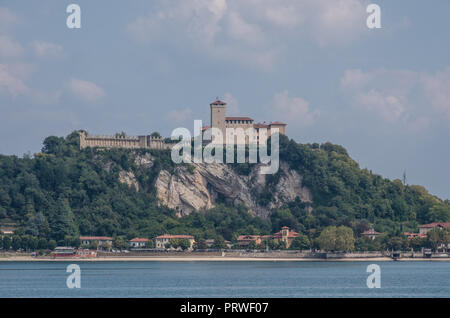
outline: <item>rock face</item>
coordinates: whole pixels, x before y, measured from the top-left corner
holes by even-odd
[[[259,173],[261,165],[254,165],[248,176],[239,175],[230,165],[213,163],[209,164],[204,163],[177,166],[173,173],[163,169],[159,173],[155,182],[156,193],[159,204],[176,210],[179,217],[187,215],[194,211],[213,209],[218,201],[225,202],[230,205],[236,206],[242,204],[248,208],[250,213],[265,218],[269,216],[272,210],[280,207],[289,202],[294,201],[297,197],[303,202],[312,204],[312,198],[309,190],[302,185],[302,177],[294,170],[290,169],[286,163],[281,162],[279,176],[275,184],[270,185],[272,200],[265,205],[258,202],[258,196],[266,190],[267,176]],[[120,170],[118,179],[129,186],[134,186],[138,192],[141,188],[133,171]],[[136,155],[134,160],[137,167],[147,170],[152,170],[155,160],[149,153],[142,155]],[[105,166],[106,170],[110,171],[110,164]]]
[[[133,172],[129,171],[125,171],[123,170],[119,172],[119,181],[128,185],[129,187],[134,186],[137,192],[140,189],[139,184]]]
[[[160,171],[155,184],[157,196],[160,204],[176,209],[179,216],[187,215],[195,210],[206,210],[214,207],[216,202],[219,198],[232,205],[244,204],[252,214],[262,217],[268,217],[272,209],[278,208],[288,202],[294,201],[297,197],[303,202],[312,202],[310,191],[302,185],[302,177],[295,171],[289,169],[287,165],[282,163],[280,167],[280,176],[272,194],[273,198],[271,202],[265,206],[258,204],[257,197],[266,187],[266,176],[259,173],[260,166],[255,164],[249,176],[238,175],[230,166],[223,164],[203,164],[192,164],[194,169],[189,169],[185,166],[178,166],[173,174],[164,169]]]

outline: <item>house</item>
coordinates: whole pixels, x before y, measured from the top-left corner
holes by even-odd
[[[112,247],[113,239],[114,238],[102,236],[80,236],[81,244],[82,245],[84,246],[97,245],[97,249],[109,249]]]
[[[209,239],[205,240],[205,242],[208,248],[212,248],[214,246],[215,240],[213,239]],[[229,241],[225,240],[224,242],[227,247],[230,248],[232,247],[232,243]]]
[[[433,222],[433,223],[422,225],[419,226],[419,234],[426,234],[432,229],[437,227],[440,228],[450,229],[450,222]]]
[[[247,247],[251,242],[255,242],[256,245],[260,245],[262,241],[261,240],[261,236],[257,235],[241,235],[237,238],[237,242],[239,246],[243,247]]]
[[[6,229],[0,231],[2,235],[3,236],[8,235],[12,235],[14,234],[14,230]]]
[[[368,230],[367,230],[361,233],[362,238],[363,237],[366,237],[370,239],[370,240],[374,240],[382,233],[376,232],[373,228]]]
[[[61,247],[57,247],[51,252],[51,256],[54,258],[59,257],[74,257],[76,254],[76,249],[72,247],[60,246]]]
[[[289,227],[285,226],[280,231],[272,235],[265,235],[261,236],[257,235],[241,235],[237,238],[237,242],[239,246],[244,247],[248,246],[251,242],[255,242],[256,245],[260,245],[264,241],[274,240],[276,243],[285,242],[287,248],[289,248],[292,242],[295,238],[299,236],[299,233],[292,231]]]
[[[277,243],[284,242],[285,242],[286,246],[286,248],[289,248],[292,242],[295,238],[299,236],[299,233],[296,232],[289,229],[289,227],[285,226],[283,226],[280,232],[275,233],[272,237]]]
[[[86,249],[76,249],[72,247],[68,247],[62,246],[61,247],[57,247],[51,252],[51,256],[54,258],[94,258],[97,256],[97,252],[92,250]]]
[[[189,241],[189,245],[190,245],[189,249],[192,249],[195,241],[193,236],[189,235],[178,235],[165,234],[158,236],[154,239],[155,241],[155,247],[158,249],[164,249],[166,248],[166,244],[170,243],[174,240],[179,240],[186,239]]]
[[[141,248],[146,247],[149,241],[149,239],[145,238],[138,238],[136,237],[129,241],[130,245],[130,247],[135,248]]]
[[[425,238],[427,237],[426,234],[413,233],[409,232],[404,232],[404,234],[408,239],[419,238]]]

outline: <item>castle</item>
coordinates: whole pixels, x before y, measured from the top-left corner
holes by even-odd
[[[245,142],[247,144],[251,142],[258,143],[260,136],[260,130],[267,129],[267,134],[266,138],[270,137],[273,128],[278,129],[280,134],[286,135],[286,124],[276,121],[268,124],[264,123],[254,123],[254,119],[247,117],[226,117],[226,103],[217,99],[210,104],[211,125],[202,128],[203,133],[212,127],[220,129],[225,139],[227,128],[240,128],[246,131],[252,131],[252,135],[247,135]],[[88,147],[109,148],[144,149],[151,149],[162,150],[171,149],[173,144],[166,143],[159,134],[146,135],[134,137],[129,137],[119,133],[115,136],[89,136],[85,130],[79,130],[80,142],[80,148],[83,149]],[[239,142],[235,136],[235,145]]]
[[[245,143],[257,143],[262,135],[260,132],[263,128],[267,130],[267,136],[263,137],[269,138],[273,129],[278,129],[280,134],[286,135],[286,124],[278,121],[272,122],[268,124],[264,123],[254,123],[253,119],[249,117],[226,117],[226,103],[218,99],[210,104],[211,126],[203,127],[203,132],[212,127],[220,129],[225,141],[227,131],[225,129],[230,128],[235,129],[239,128],[245,131],[250,131],[252,132],[251,136],[246,136]],[[230,137],[234,139],[234,144],[238,144],[240,142],[234,134],[236,132],[230,131]],[[261,142],[265,142],[263,139]]]

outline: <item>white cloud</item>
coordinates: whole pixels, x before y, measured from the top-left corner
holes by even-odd
[[[344,76],[342,77],[340,81],[341,87],[345,89],[348,88],[354,89],[356,88],[360,88],[366,85],[372,77],[370,73],[364,73],[359,69],[355,69],[353,70],[347,70],[344,72]]]
[[[224,100],[227,104],[227,115],[234,116],[238,116],[240,115],[239,104],[237,99],[230,93],[225,93],[223,97],[223,102]]]
[[[40,41],[33,41],[32,43],[31,41],[31,46],[35,54],[40,57],[60,58],[60,57],[64,56],[64,50],[62,46],[60,45],[48,42]]]
[[[169,111],[166,115],[166,117],[171,123],[180,124],[186,121],[191,117],[192,111],[190,108],[184,108],[186,109],[178,110],[173,110]]]
[[[378,113],[385,121],[391,122],[395,122],[405,114],[406,108],[404,98],[403,96],[395,96],[387,94],[384,94],[372,88],[368,93],[362,93],[357,96],[357,102],[365,108],[370,111],[374,111]]]
[[[103,89],[94,83],[89,81],[81,80],[77,79],[73,79],[69,82],[68,87],[69,91],[76,97],[83,101],[92,103],[97,102],[103,99],[106,95]]]
[[[275,120],[280,120],[284,121],[289,124],[301,124],[307,126],[313,124],[320,114],[319,110],[311,111],[310,108],[309,102],[299,97],[289,97],[289,94],[287,90],[282,92],[275,95],[273,100],[273,104],[270,111],[271,117]]]
[[[405,70],[392,70],[382,69],[366,72],[356,69],[346,71],[340,81],[341,89],[355,109],[362,109],[367,112],[378,115],[383,121],[392,124],[400,122],[407,124],[409,130],[416,131],[429,127],[431,122],[438,120],[444,115],[450,117],[450,67],[435,74]]]
[[[358,37],[366,28],[366,17],[367,19],[365,1],[355,0],[336,0],[332,1],[324,0],[315,0],[313,7],[314,14],[311,20],[313,22],[316,40],[322,46],[332,43],[345,43]]]
[[[264,42],[264,36],[262,32],[258,26],[254,24],[247,23],[246,21],[242,19],[238,12],[231,12],[228,16],[228,33],[231,38],[240,41],[245,41],[249,43],[256,44]]]
[[[0,57],[4,58],[17,57],[21,55],[23,51],[23,49],[21,45],[17,42],[10,38],[9,36],[5,35],[0,35]]]
[[[205,54],[211,58],[225,60],[264,70],[273,70],[286,52],[290,42],[313,40],[314,44],[322,46],[348,42],[357,38],[366,28],[365,21],[366,17],[365,6],[366,0],[338,0],[334,1],[318,0],[299,1],[295,0],[249,0],[245,1],[227,0],[202,0],[173,2],[160,0],[156,2],[159,9],[147,16],[138,17],[127,26],[128,33],[139,42],[149,44],[159,41],[190,49],[199,54]]]
[[[0,32],[4,32],[7,31],[13,26],[18,23],[19,20],[17,16],[11,12],[8,8],[0,7]]]
[[[433,107],[438,111],[445,114],[450,120],[450,66],[443,71],[438,72],[434,75],[428,75],[426,74],[422,76],[422,83],[425,89],[426,93],[430,100]]]
[[[28,93],[29,89],[22,79],[15,74],[11,69],[11,67],[5,64],[0,64],[0,92],[6,92],[12,96],[12,97],[16,97],[20,95],[24,95]]]

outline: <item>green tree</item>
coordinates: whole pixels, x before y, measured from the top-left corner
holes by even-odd
[[[213,246],[211,247],[218,249],[226,249],[227,247],[225,243],[224,238],[222,236],[218,236],[214,241]]]
[[[51,239],[48,243],[48,249],[53,250],[55,249],[57,245],[56,241],[52,239],[52,241]]]
[[[67,199],[61,197],[58,199],[55,220],[54,224],[52,226],[53,237],[58,241],[63,241],[66,236],[79,236],[79,232],[77,224],[75,222],[75,218]]]
[[[248,245],[248,249],[253,250],[257,248],[257,246],[256,242],[252,240]]]
[[[39,238],[38,243],[38,244],[37,248],[40,249],[44,249],[48,248],[48,241],[44,238]]]
[[[206,242],[205,239],[198,239],[200,240],[196,241],[195,245],[195,249],[207,249],[208,247]]]
[[[403,250],[405,248],[406,244],[407,243],[403,237],[397,236],[393,236],[388,239],[387,248],[388,248],[395,251]]]
[[[290,249],[303,250],[309,249],[311,245],[309,240],[307,236],[302,234],[301,234],[293,240],[290,246]]]
[[[190,248],[190,244],[188,239],[181,239],[179,242],[179,248],[180,246],[183,251],[184,251]]]
[[[448,243],[449,241],[449,235],[447,230],[446,229],[442,229],[438,227],[436,227],[427,232],[427,241],[429,245],[432,249],[436,251],[439,247],[441,244]]]
[[[435,222],[450,222],[450,206],[446,206],[442,204],[436,204],[430,208],[429,215],[430,218]]]
[[[329,226],[324,229],[321,233],[318,239],[318,243],[320,248],[324,250],[331,251],[350,251],[354,249],[354,242],[355,242],[352,229],[345,226],[340,226],[336,228],[335,226]]]
[[[339,251],[351,251],[354,249],[354,245],[355,241],[354,238],[353,231],[351,228],[344,226],[340,226],[336,228],[336,232],[335,249]]]
[[[336,227],[334,226],[329,226],[323,230],[317,240],[320,249],[328,251],[334,251],[336,246]]]
[[[3,237],[2,242],[2,248],[5,250],[9,250],[11,246],[11,239],[9,235],[7,235]]]
[[[44,140],[43,145],[42,152],[48,154],[52,154],[57,155],[61,153],[62,148],[64,144],[64,138],[53,136],[49,136],[51,137],[48,137]]]
[[[15,236],[12,237],[12,241],[11,246],[13,250],[19,250],[17,249],[21,248],[22,242],[20,237],[15,235]]]

